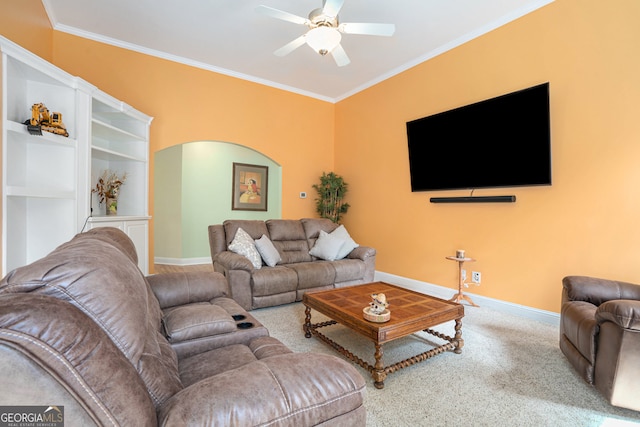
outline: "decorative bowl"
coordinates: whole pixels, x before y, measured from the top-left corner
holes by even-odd
[[[386,308],[381,314],[377,314],[370,312],[371,307],[365,307],[363,310],[363,314],[365,319],[372,322],[378,323],[382,323],[386,322],[390,320],[390,311]]]

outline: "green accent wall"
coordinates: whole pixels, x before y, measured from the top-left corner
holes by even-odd
[[[208,234],[208,225],[221,223],[227,219],[261,219],[281,218],[282,180],[281,168],[277,163],[255,150],[236,144],[217,141],[199,141],[178,145],[156,152],[154,168],[154,213],[155,255],[156,259],[169,259],[176,262],[189,263],[189,259],[205,258],[210,257]],[[233,162],[268,166],[268,192],[267,211],[235,211],[231,209]]]

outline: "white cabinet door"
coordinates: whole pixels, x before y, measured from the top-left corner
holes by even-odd
[[[111,220],[104,218],[92,218],[87,225],[87,229],[91,229],[99,227],[113,227],[118,228],[126,233],[131,239],[135,245],[138,258],[138,265],[140,269],[146,276],[149,272],[148,235],[149,226],[148,225],[148,218],[118,219]]]

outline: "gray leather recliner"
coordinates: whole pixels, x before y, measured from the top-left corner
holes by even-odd
[[[560,333],[560,349],[576,370],[587,382],[595,387],[612,405],[640,411],[640,286],[625,282],[581,276],[566,276],[563,281]]]
[[[138,268],[135,247],[126,234],[116,228],[101,227],[78,235],[43,258],[9,273],[0,283],[0,401],[4,405],[55,405],[63,407],[66,426],[111,425],[118,426],[255,425],[292,426],[315,425],[365,425],[366,412],[363,405],[364,379],[352,365],[336,357],[323,354],[296,354],[270,335],[265,327],[230,298],[226,279],[219,273],[174,274],[145,277]],[[243,329],[238,322],[253,323]]]

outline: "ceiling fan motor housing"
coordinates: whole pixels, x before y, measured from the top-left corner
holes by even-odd
[[[337,28],[339,23],[338,16],[333,17],[324,14],[322,8],[318,8],[309,13],[309,20],[311,23],[310,28],[314,28],[322,26]]]

